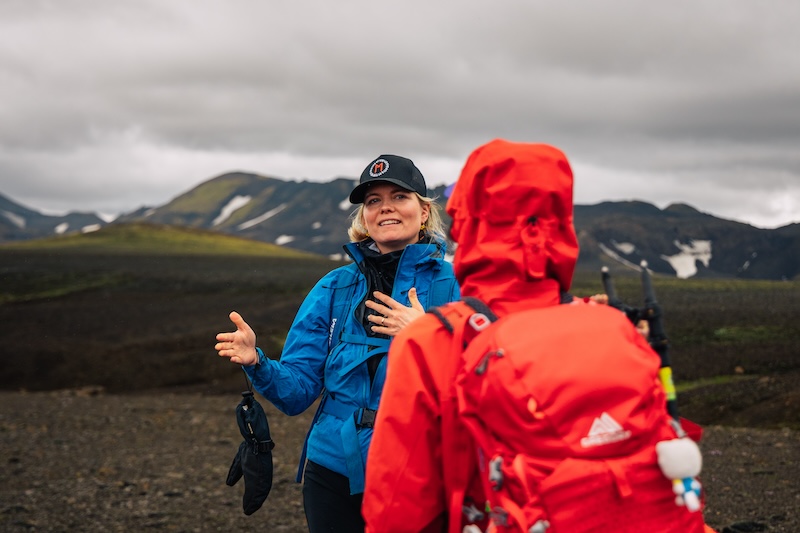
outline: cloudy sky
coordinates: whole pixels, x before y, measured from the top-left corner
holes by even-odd
[[[593,204],[605,200],[640,199],[663,207],[678,201],[720,217],[772,228],[800,220],[800,4],[797,0],[680,0],[656,3],[637,0],[452,0],[1,0],[0,5],[0,194],[46,214],[75,210],[113,214],[164,203],[204,181],[227,171],[240,170],[281,178],[326,181],[338,176],[356,177],[371,158],[386,152],[412,157],[432,185],[454,182],[470,150],[496,137],[554,144],[567,152],[576,173],[576,204]]]

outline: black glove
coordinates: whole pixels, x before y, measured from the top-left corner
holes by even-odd
[[[226,484],[233,487],[243,475],[245,479],[245,492],[243,498],[243,510],[246,515],[250,515],[259,509],[268,496],[272,486],[273,467],[271,450],[275,447],[270,437],[270,432],[266,415],[262,407],[254,398],[252,392],[247,391],[242,393],[243,398],[236,409],[236,418],[241,433],[244,438],[233,460],[227,477]]]

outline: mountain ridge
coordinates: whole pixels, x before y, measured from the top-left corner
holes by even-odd
[[[73,232],[90,232],[109,224],[141,222],[210,230],[344,260],[342,246],[346,241],[346,230],[355,207],[347,200],[356,178],[338,177],[326,182],[296,181],[241,171],[221,174],[204,181],[160,206],[142,207],[107,223],[95,214],[74,212],[63,216],[44,215],[18,204],[0,193],[0,243],[38,238]],[[787,280],[797,279],[800,274],[800,223],[773,229],[762,229],[743,223],[719,218],[684,203],[673,203],[662,209],[640,200],[575,205],[575,224],[581,249],[578,268],[597,269],[605,265],[613,270],[636,269],[643,259],[654,272],[681,278],[704,277]],[[429,195],[443,206],[445,185],[429,189]]]

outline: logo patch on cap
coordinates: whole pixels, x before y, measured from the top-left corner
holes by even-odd
[[[388,171],[389,167],[389,163],[384,159],[376,159],[371,166],[368,174],[372,177],[376,177],[380,176],[384,174]]]

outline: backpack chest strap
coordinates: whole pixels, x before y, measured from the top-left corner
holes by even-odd
[[[351,495],[363,493],[365,485],[365,468],[358,433],[361,428],[373,428],[377,411],[372,409],[355,407],[351,404],[339,402],[329,397],[323,406],[322,412],[342,420],[341,436],[348,474]]]
[[[364,335],[359,335],[347,333],[343,333],[341,337],[342,342],[353,344],[369,346],[368,349],[362,352],[359,356],[355,358],[349,363],[341,368],[338,372],[340,376],[344,376],[363,363],[372,356],[388,352],[390,343],[390,339],[371,337]]]

